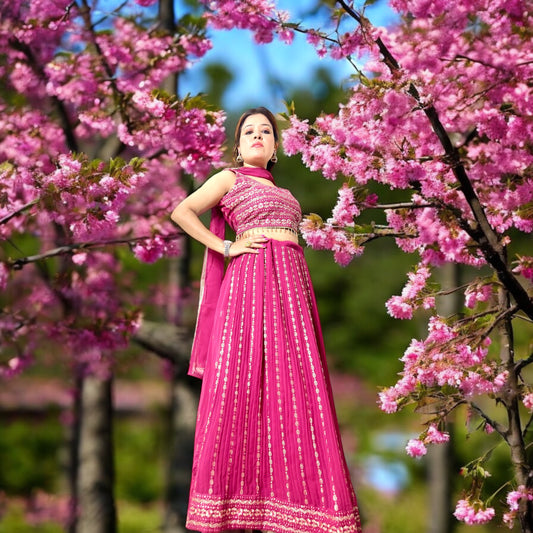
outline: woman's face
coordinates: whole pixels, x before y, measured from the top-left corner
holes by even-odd
[[[245,165],[266,168],[268,162],[275,152],[277,147],[272,126],[266,116],[262,114],[256,114],[248,116],[242,125],[239,142],[239,150]]]

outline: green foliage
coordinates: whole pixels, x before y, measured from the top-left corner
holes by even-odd
[[[133,502],[148,503],[161,499],[163,492],[163,474],[164,468],[163,461],[166,455],[165,443],[161,436],[161,431],[151,418],[150,423],[144,422],[135,422],[128,420],[118,421],[115,428],[116,460],[116,498]]]
[[[35,489],[41,489],[47,492],[53,492],[57,487],[58,476],[61,470],[60,452],[64,441],[64,431],[58,420],[48,416],[47,420],[34,421],[30,425],[26,419],[9,422],[3,421],[0,433],[0,492],[4,491],[9,494],[28,495]]]
[[[198,34],[204,35],[207,24],[207,20],[204,16],[196,15],[191,13],[187,13],[177,21],[177,25],[183,33]]]
[[[119,523],[118,528],[119,533],[156,533],[161,531],[162,513],[163,511],[160,505],[144,505],[134,504],[130,502],[123,501],[119,501],[117,506],[118,508]]]

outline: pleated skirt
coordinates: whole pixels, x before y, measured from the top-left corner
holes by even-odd
[[[230,529],[253,529],[278,533],[359,533],[361,529],[357,503],[343,451],[334,406],[315,298],[302,248],[293,242],[271,240],[259,254],[244,254],[231,260],[225,275],[219,298],[198,410],[192,479],[187,521],[187,529],[203,532],[218,532]]]

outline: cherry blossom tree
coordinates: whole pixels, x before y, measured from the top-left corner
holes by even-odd
[[[112,494],[111,383],[117,351],[127,345],[132,335],[137,335],[143,316],[131,284],[135,282],[122,266],[125,246],[142,262],[180,255],[180,236],[167,214],[185,193],[179,181],[184,173],[200,180],[222,163],[223,112],[210,110],[200,97],[179,98],[160,88],[163,81],[187,68],[210,48],[202,20],[186,15],[171,33],[159,24],[153,10],[144,9],[155,2],[128,2],[109,8],[111,2],[76,0],[33,1],[17,0],[0,6],[0,112],[0,236],[0,288],[2,292],[0,379],[9,379],[21,373],[37,359],[48,359],[48,364],[71,368],[76,384],[74,406],[78,408],[72,433],[72,504],[67,521],[79,531],[114,531],[117,525]]]
[[[224,114],[207,110],[199,97],[179,99],[158,89],[161,82],[170,74],[187,68],[192,58],[200,57],[210,48],[201,25],[184,27],[175,35],[168,35],[155,24],[147,30],[141,11],[107,12],[84,1],[26,2],[21,0],[2,7],[0,39],[3,81],[0,149],[2,200],[0,208],[0,229],[4,243],[0,265],[0,285],[5,294],[18,294],[12,309],[3,308],[1,332],[11,346],[10,358],[1,362],[0,371],[3,378],[18,373],[31,362],[32,338],[51,337],[72,347],[78,363],[91,371],[106,373],[105,354],[124,344],[124,340],[138,325],[138,315],[125,313],[116,298],[118,264],[110,248],[126,243],[141,261],[152,262],[161,257],[180,254],[176,229],[167,218],[169,210],[184,194],[178,179],[183,172],[202,180],[213,167],[221,164]],[[58,306],[83,310],[84,324],[58,324],[53,321]],[[50,327],[43,327],[42,316],[50,319]]]
[[[525,371],[533,361],[530,346],[514,345],[515,328],[530,328],[533,312],[530,283],[533,279],[533,259],[528,238],[533,228],[533,154],[532,33],[533,11],[531,3],[521,0],[506,1],[468,0],[462,3],[392,0],[389,5],[398,13],[401,22],[389,29],[375,27],[353,3],[339,0],[331,12],[332,28],[308,28],[292,21],[271,2],[260,0],[239,1],[206,1],[211,23],[218,28],[240,27],[252,29],[257,43],[265,43],[277,37],[289,43],[294,32],[304,32],[319,55],[352,62],[356,82],[336,114],[318,116],[312,123],[297,117],[297,110],[289,109],[290,126],[284,133],[284,150],[290,155],[299,154],[307,167],[341,183],[337,202],[327,220],[313,213],[303,221],[301,230],[309,246],[332,251],[337,262],[345,267],[377,238],[393,238],[400,249],[419,258],[401,293],[386,302],[388,312],[397,319],[409,320],[421,312],[429,317],[427,338],[413,340],[402,357],[403,367],[398,383],[380,392],[380,408],[391,414],[411,405],[425,413],[426,429],[407,444],[407,453],[416,457],[426,454],[427,446],[449,441],[445,420],[461,406],[470,419],[478,417],[480,430],[496,435],[507,445],[514,474],[496,495],[484,494],[484,481],[489,474],[488,452],[462,469],[462,474],[471,482],[456,506],[455,517],[470,525],[491,521],[499,507],[508,526],[518,519],[522,532],[533,532],[533,473],[528,455],[531,434],[533,386]],[[464,285],[450,290],[462,292],[465,304],[460,314],[440,316],[436,304],[447,293],[436,284],[436,269],[446,264],[462,265],[468,278]],[[376,184],[397,192],[398,203],[381,203]]]

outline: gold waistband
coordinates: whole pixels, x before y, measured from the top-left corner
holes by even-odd
[[[265,232],[271,232],[282,233],[287,232],[297,237],[299,232],[289,227],[285,227],[269,226],[267,227],[259,227],[250,229],[236,235],[236,241],[245,238]]]

